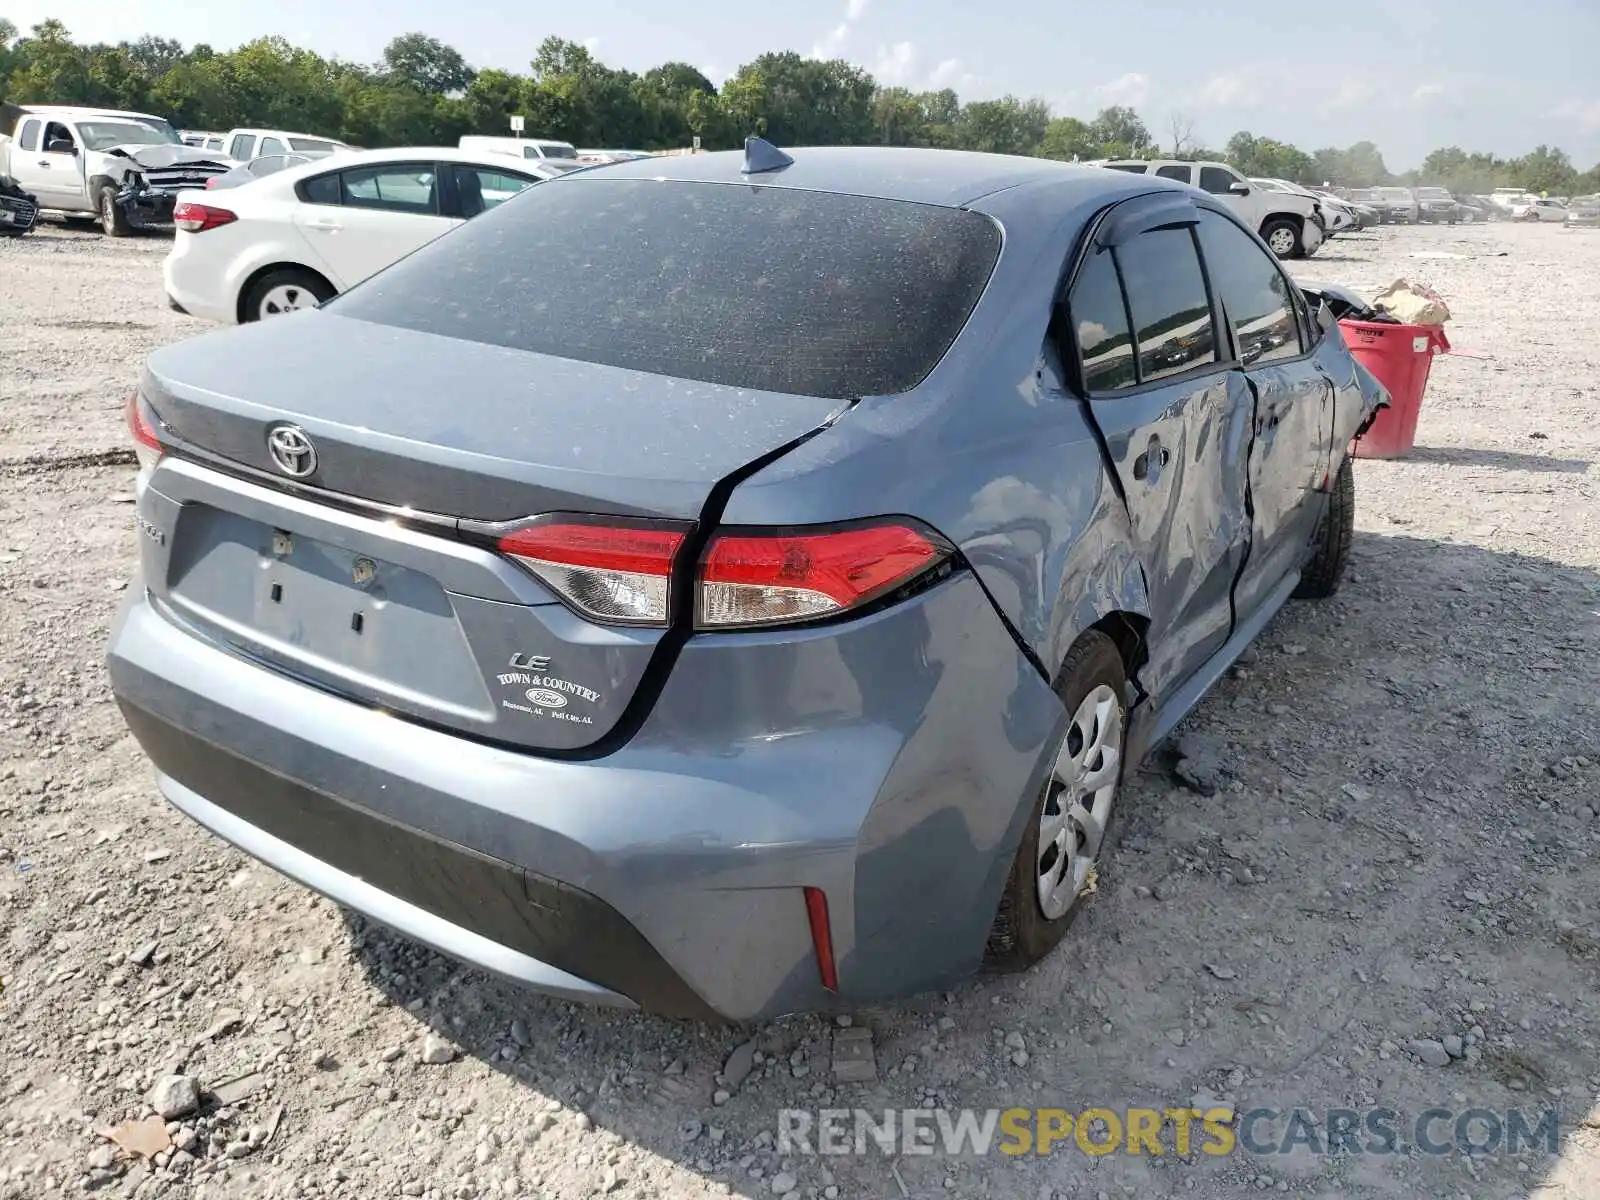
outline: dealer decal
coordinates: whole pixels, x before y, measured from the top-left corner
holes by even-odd
[[[516,687],[522,692],[518,700],[506,698],[500,702],[503,708],[536,716],[582,724],[593,724],[592,716],[564,710],[575,700],[596,704],[602,698],[596,690],[557,676],[519,671],[498,673],[497,680],[502,687]]]

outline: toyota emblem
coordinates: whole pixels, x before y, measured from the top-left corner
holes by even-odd
[[[302,429],[294,425],[280,425],[272,428],[267,435],[268,450],[275,465],[286,474],[295,478],[305,478],[314,473],[318,464],[316,451],[311,441]]]

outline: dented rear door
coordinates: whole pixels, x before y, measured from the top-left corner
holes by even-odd
[[[1239,372],[1219,362],[1213,318],[1189,223],[1162,224],[1110,232],[1107,245],[1092,247],[1076,278],[1068,305],[1091,411],[1123,490],[1150,597],[1149,661],[1140,679],[1144,687],[1159,700],[1210,659],[1234,627],[1230,593],[1249,541],[1243,451],[1252,407],[1248,390]]]

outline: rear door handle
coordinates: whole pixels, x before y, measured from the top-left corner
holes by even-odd
[[[52,165],[48,160],[39,160],[36,165],[45,169],[50,169]]]
[[[306,221],[307,228],[328,232],[339,231],[342,227],[341,223],[331,218],[311,218]]]

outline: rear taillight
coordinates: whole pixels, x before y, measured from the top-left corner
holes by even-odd
[[[784,624],[829,617],[866,605],[920,578],[949,559],[949,548],[910,524],[884,523],[825,532],[740,532],[714,535],[701,561],[698,576],[696,625],[708,629]]]
[[[135,453],[141,468],[146,470],[154,467],[164,452],[164,448],[153,422],[137,391],[130,394],[125,406],[125,414],[128,426],[135,445]]]
[[[206,179],[204,186],[205,190],[209,190],[214,188],[220,176],[213,176]]]
[[[942,538],[911,523],[888,521],[818,531],[746,529],[715,534],[701,556],[695,581],[694,622],[701,631],[793,624],[825,619],[862,608],[946,569],[954,550]],[[531,571],[577,611],[600,622],[665,627],[674,619],[672,574],[691,527],[663,522],[629,524],[598,517],[561,515],[541,518],[496,537],[496,548]]]
[[[674,559],[686,536],[687,529],[591,523],[558,519],[513,531],[497,539],[497,549],[519,561],[582,613],[604,622],[665,626],[670,616],[671,576]]]
[[[173,214],[174,225],[180,230],[193,233],[206,231],[237,221],[236,214],[229,210],[190,201],[182,201],[175,206]]]

